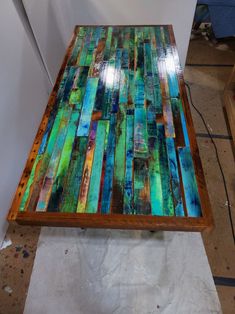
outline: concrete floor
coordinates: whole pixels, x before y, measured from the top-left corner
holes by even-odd
[[[203,114],[215,139],[224,171],[232,205],[233,219],[235,222],[235,171],[231,138],[226,124],[226,120],[221,99],[224,85],[232,68],[228,66],[234,63],[235,49],[235,39],[229,39],[217,45],[210,43],[203,38],[199,37],[190,41],[187,63],[191,65],[185,68],[185,80],[190,84],[193,98],[195,104]],[[228,210],[221,177],[211,142],[200,119],[193,109],[191,108],[201,157],[205,174],[216,226],[212,232],[202,234],[211,269],[214,276],[235,278],[235,250],[231,234],[231,229],[228,218]],[[0,314],[19,314],[23,311],[35,255],[40,228],[16,226],[9,226],[7,236],[13,244],[0,251],[0,301]],[[235,313],[235,287],[216,286],[224,314]]]

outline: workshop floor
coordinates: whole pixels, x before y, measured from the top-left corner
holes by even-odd
[[[224,85],[232,69],[230,65],[234,64],[235,48],[235,38],[216,45],[207,41],[202,37],[198,37],[190,41],[187,63],[184,76],[186,81],[190,84],[194,103],[203,114],[214,137],[222,164],[226,179],[231,202],[234,222],[235,222],[235,170],[231,136],[228,130],[222,103],[222,96]],[[212,232],[203,234],[203,239],[213,275],[217,277],[235,278],[235,251],[228,216],[228,209],[223,185],[213,147],[199,116],[192,107],[192,113],[198,142],[212,207],[216,226]],[[41,228],[17,226],[9,226],[6,238],[10,241],[8,246],[0,251],[0,314],[21,314],[23,310],[28,288],[39,236]],[[217,286],[219,296],[224,314],[235,314],[235,287]]]

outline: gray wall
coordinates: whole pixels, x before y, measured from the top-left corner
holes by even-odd
[[[195,8],[197,0],[99,0],[44,0],[40,1],[36,0],[23,0],[24,5],[37,40],[43,57],[46,64],[52,80],[55,81],[59,66],[73,29],[75,24],[173,24],[177,45],[182,66],[184,66]]]
[[[25,33],[12,1],[8,0],[0,0],[0,37],[1,41],[0,54],[0,173],[1,177],[0,184],[0,244],[4,236],[7,227],[6,216],[22,172],[30,149],[42,116],[47,100],[49,91],[51,87],[47,78],[41,67]]]

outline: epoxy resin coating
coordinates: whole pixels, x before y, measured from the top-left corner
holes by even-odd
[[[76,28],[75,35],[54,99],[53,105],[47,112],[47,121],[29,174],[18,205],[18,212],[43,213],[76,213],[99,214],[103,217],[114,214],[129,216],[141,215],[159,217],[202,217],[201,200],[195,173],[195,165],[190,146],[189,125],[186,118],[180,86],[180,72],[176,48],[172,45],[173,35],[170,26],[83,26]]]

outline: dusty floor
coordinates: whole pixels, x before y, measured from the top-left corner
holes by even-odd
[[[228,186],[232,207],[233,219],[235,223],[235,171],[231,137],[226,124],[226,118],[223,110],[222,99],[223,88],[232,68],[230,65],[235,64],[235,39],[230,39],[216,45],[207,41],[201,36],[190,41],[187,64],[185,71],[185,80],[190,84],[194,103],[203,114],[216,142]],[[205,175],[215,220],[215,229],[210,233],[204,233],[203,238],[213,275],[219,277],[235,278],[235,249],[232,238],[225,195],[221,177],[212,145],[204,127],[197,113],[192,109],[192,113]],[[7,237],[13,243],[0,251],[0,314],[21,314],[23,310],[37,246],[40,228],[17,226],[10,226],[7,233]],[[224,314],[230,314],[235,313],[235,287],[218,286],[217,287]]]

